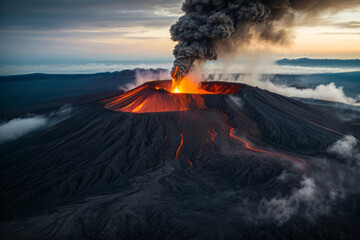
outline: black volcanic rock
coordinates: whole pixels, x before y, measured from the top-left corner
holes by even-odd
[[[177,112],[144,113],[140,114],[117,112],[106,109],[100,99],[76,106],[66,119],[17,139],[0,145],[0,236],[4,239],[295,239],[357,239],[360,234],[360,190],[358,184],[359,174],[357,170],[326,155],[326,148],[347,133],[359,138],[359,129],[335,117],[335,109],[318,108],[295,100],[245,85],[241,91],[233,95],[203,95],[206,109],[193,109],[189,111]]]

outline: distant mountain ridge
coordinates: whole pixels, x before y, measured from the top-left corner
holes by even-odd
[[[322,59],[315,59],[305,58],[291,59],[285,58],[277,61],[276,62],[277,65],[290,65],[297,66],[318,67],[359,67],[360,69],[360,59],[326,59],[328,58]]]

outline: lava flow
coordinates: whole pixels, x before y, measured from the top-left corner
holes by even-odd
[[[180,144],[177,149],[175,159],[177,159],[179,155],[179,152],[183,144],[183,133],[181,133],[181,137]]]
[[[108,99],[102,100],[105,104],[105,108],[115,111],[138,113],[164,112],[179,111],[185,111],[193,109],[205,109],[207,108],[204,101],[204,95],[233,94],[237,93],[243,89],[244,85],[235,83],[213,82],[203,82],[199,84],[194,83],[190,78],[185,77],[174,86],[173,82],[171,80],[163,81],[154,81],[145,83],[138,87],[118,96]]]
[[[300,163],[294,159],[293,159],[282,154],[277,153],[264,150],[257,149],[250,146],[250,143],[243,139],[239,137],[234,134],[234,128],[231,128],[229,132],[229,136],[232,138],[245,144],[245,148],[252,151],[257,152],[259,152],[275,156],[288,160],[298,165],[304,172],[308,173]],[[297,158],[303,163],[309,165],[306,161],[300,158]]]

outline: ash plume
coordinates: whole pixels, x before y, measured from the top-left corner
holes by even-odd
[[[275,44],[284,44],[289,42],[289,27],[294,24],[294,20],[297,13],[308,15],[315,15],[327,10],[337,11],[347,7],[358,5],[360,4],[359,0],[348,0],[344,1],[332,0],[222,0],[185,0],[181,8],[185,14],[179,18],[177,22],[171,26],[170,31],[172,40],[178,42],[173,51],[175,58],[173,68],[171,72],[173,78],[180,79],[188,73],[194,62],[204,62],[208,60],[216,60],[220,53],[225,55],[230,53],[234,53],[238,48],[248,43],[253,39],[267,42]]]

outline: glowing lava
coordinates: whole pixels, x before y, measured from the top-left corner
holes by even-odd
[[[343,136],[344,136],[344,134],[334,130],[330,128],[328,128],[313,122],[308,120],[304,118],[301,118],[301,119],[310,123],[313,125],[326,130],[337,134]]]
[[[204,101],[204,95],[227,94],[234,94],[240,91],[245,87],[241,84],[217,82],[203,82],[199,85],[186,78],[183,78],[175,89],[173,89],[173,81],[158,81],[148,82],[138,87],[118,96],[101,101],[105,104],[105,108],[115,111],[138,113],[164,112],[177,111],[185,111],[193,109],[205,109],[207,108]]]
[[[217,94],[217,92],[215,91],[208,91],[204,89],[201,88],[201,83],[194,81],[190,75],[186,75],[184,78],[178,79],[173,79],[172,82],[172,87],[171,92],[174,93],[178,93],[197,94]]]
[[[250,143],[243,139],[234,135],[234,128],[231,128],[229,133],[230,137],[245,144],[245,148],[252,151],[257,152],[268,154],[282,158],[290,161],[298,165],[304,172],[308,173],[300,163],[294,159],[288,157],[282,154],[272,152],[264,150],[257,149],[250,146]],[[309,165],[306,161],[300,158],[298,158],[299,160],[308,165]]]
[[[180,144],[177,149],[175,159],[177,159],[179,155],[179,152],[183,144],[183,133],[181,133],[181,137]]]

